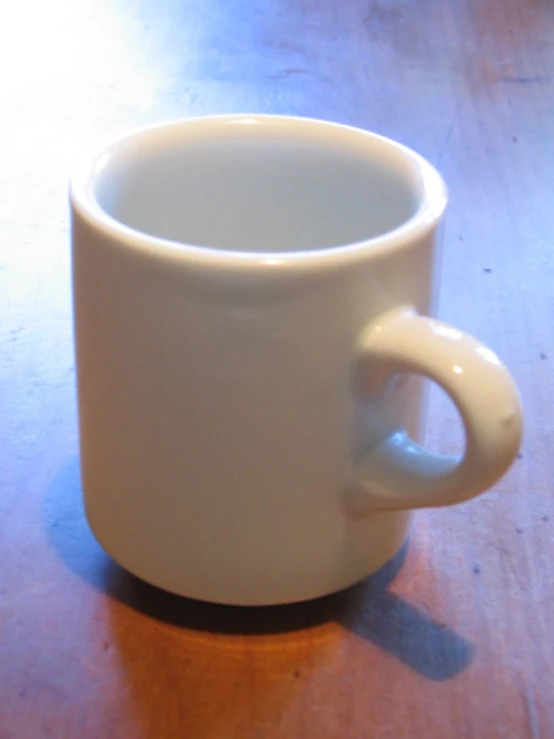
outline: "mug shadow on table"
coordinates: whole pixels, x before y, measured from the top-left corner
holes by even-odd
[[[62,468],[48,492],[45,502],[45,523],[54,546],[66,565],[100,591],[133,609],[164,623],[201,632],[231,635],[270,635],[300,630],[330,622],[337,622],[350,631],[383,649],[426,678],[435,681],[447,680],[460,672],[471,663],[474,651],[472,644],[446,625],[437,622],[402,598],[387,589],[402,567],[406,555],[407,545],[382,569],[359,584],[335,594],[304,603],[276,606],[254,607],[222,606],[196,601],[166,592],[144,582],[122,569],[105,554],[94,538],[87,524],[81,499],[81,487],[78,457],[72,457]]]

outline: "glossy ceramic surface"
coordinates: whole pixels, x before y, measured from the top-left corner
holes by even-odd
[[[492,352],[461,332],[426,316],[434,313],[445,188],[438,173],[418,155],[386,139],[355,129],[319,121],[267,116],[226,116],[175,122],[139,132],[111,145],[75,176],[72,185],[74,299],[83,482],[88,519],[99,541],[118,562],[144,579],[169,590],[203,600],[240,604],[281,603],[315,597],[353,584],[386,562],[405,539],[411,507],[453,504],[480,493],[505,472],[518,450],[522,417],[517,392],[507,372]],[[466,451],[462,460],[432,456],[416,445],[423,421],[419,374],[440,383],[457,404],[466,430]]]

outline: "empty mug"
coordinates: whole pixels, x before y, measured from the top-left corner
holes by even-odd
[[[74,309],[82,475],[86,513],[93,532],[110,555],[125,568],[153,585],[197,599],[228,604],[275,604],[314,598],[349,586],[382,566],[401,547],[413,508],[455,504],[489,488],[510,466],[521,440],[521,409],[514,382],[492,351],[463,332],[430,317],[435,313],[440,261],[440,225],[448,196],[438,171],[416,153],[381,136],[334,123],[290,117],[234,115],[176,121],[138,131],[108,146],[75,174],[71,187]],[[438,382],[457,406],[465,432],[465,451],[460,458],[437,456],[420,446],[424,416],[423,377]]]

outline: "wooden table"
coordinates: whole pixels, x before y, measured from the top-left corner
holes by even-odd
[[[1,9],[0,52],[2,74],[0,167],[0,739],[183,739],[539,738],[554,737],[554,649],[552,552],[554,543],[553,365],[554,277],[554,4],[549,0],[260,0],[82,0],[30,0]],[[79,153],[137,125],[184,115],[236,111],[278,112],[323,117],[376,130],[414,147],[441,169],[451,190],[440,316],[484,339],[507,362],[520,385],[526,410],[526,436],[521,456],[507,477],[483,498],[458,507],[417,513],[408,549],[375,578],[344,594],[313,603],[270,609],[219,608],[172,597],[134,580],[108,560],[87,529],[80,498],[69,284],[67,176]],[[458,420],[447,402],[434,396],[428,442],[435,450],[454,451],[459,445]]]

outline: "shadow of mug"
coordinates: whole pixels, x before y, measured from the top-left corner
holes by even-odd
[[[340,592],[311,601],[287,605],[258,607],[224,606],[200,602],[166,592],[144,582],[123,570],[106,555],[94,538],[87,524],[83,508],[78,457],[71,457],[63,466],[47,494],[44,511],[46,528],[54,546],[64,563],[83,579],[113,600],[155,620],[179,628],[212,635],[247,636],[277,635],[300,631],[331,623],[335,623],[384,650],[429,680],[444,681],[456,675],[471,663],[474,650],[471,644],[448,626],[438,623],[402,598],[387,589],[401,568],[406,555],[407,545],[382,569],[359,584]]]

